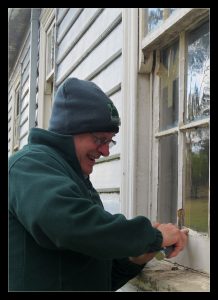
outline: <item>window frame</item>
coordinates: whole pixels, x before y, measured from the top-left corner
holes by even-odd
[[[19,135],[20,127],[20,118],[21,100],[21,87],[20,80],[16,85],[14,91],[14,103],[13,116],[14,114],[13,121],[13,125],[14,123],[13,130],[13,151],[17,151],[19,148],[19,142],[20,133]]]
[[[55,68],[55,43],[54,46],[54,65],[52,69],[47,75],[47,64],[48,54],[47,45],[48,47],[47,38],[49,33],[54,26],[54,40],[55,42],[56,30],[56,8],[45,8],[43,12],[40,17],[40,40],[39,63],[39,71],[38,84],[39,88],[38,95],[38,127],[46,129],[48,128],[49,117],[50,117],[52,105],[54,94]]]
[[[160,27],[154,29],[148,33],[145,28],[145,10],[141,8],[139,10],[139,55],[138,72],[150,74],[150,86],[152,87],[150,93],[150,99],[152,107],[152,131],[151,129],[152,140],[150,152],[151,156],[150,172],[151,176],[149,199],[149,208],[148,215],[153,222],[157,221],[158,197],[158,165],[159,151],[158,147],[160,137],[167,136],[174,133],[178,134],[178,197],[177,201],[178,205],[178,209],[183,207],[183,196],[185,180],[184,163],[184,150],[185,145],[184,140],[185,138],[184,133],[189,129],[199,127],[209,127],[210,118],[207,118],[185,124],[183,122],[186,85],[185,80],[186,40],[186,33],[199,26],[209,18],[209,13],[208,9],[202,9],[184,8],[176,11],[167,18]],[[160,78],[156,74],[159,68],[160,56],[160,50],[177,39],[179,37],[179,105],[178,126],[165,130],[159,131],[159,102]],[[187,249],[177,257],[173,261],[197,270],[209,273],[210,236],[210,232],[205,235],[190,229],[189,236],[189,243]],[[190,255],[194,255],[195,259],[190,260]],[[208,210],[208,223],[209,221],[209,208]]]
[[[46,31],[46,70],[46,81],[49,82],[53,79],[54,74],[55,60],[55,19],[54,19]],[[51,50],[50,52],[49,46],[50,46]],[[48,68],[49,66],[49,70],[48,72]]]

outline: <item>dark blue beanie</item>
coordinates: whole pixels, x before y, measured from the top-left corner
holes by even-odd
[[[120,120],[118,112],[112,101],[110,99],[97,85],[90,81],[80,80],[76,78],[68,78],[58,89],[55,96],[48,130],[62,134],[71,135],[90,132],[113,132],[117,133],[119,130]]]

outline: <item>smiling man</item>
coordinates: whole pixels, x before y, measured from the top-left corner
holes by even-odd
[[[113,140],[119,130],[120,122],[118,112],[112,102],[98,86],[91,82],[69,77],[58,89],[54,101],[48,130],[37,128],[32,128],[29,133],[28,144],[10,158],[9,163],[9,291],[115,291],[139,273],[147,262],[154,257],[155,252],[166,246],[175,245],[171,257],[175,256],[184,248],[187,238],[185,232],[170,224],[159,224],[152,226],[150,221],[144,216],[138,216],[130,220],[126,219],[124,215],[118,214],[113,215],[105,211],[99,195],[90,182],[89,178],[97,158],[109,155],[110,147],[117,143]]]
[[[107,156],[110,154],[109,149],[111,147],[117,143],[112,139],[115,134],[113,133],[107,132],[103,132],[101,133],[92,133],[75,135],[74,138],[75,149],[77,157],[84,175],[88,175],[92,172],[96,159],[98,159],[102,156]]]

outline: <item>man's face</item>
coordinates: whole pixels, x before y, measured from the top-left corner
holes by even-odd
[[[94,164],[96,159],[100,158],[100,156],[107,156],[110,154],[109,149],[109,143],[101,144],[98,143],[98,138],[102,139],[102,142],[104,139],[111,140],[112,140],[112,137],[116,134],[112,132],[97,132],[95,133],[89,133],[79,134],[74,136],[74,141],[76,153],[78,159],[82,170],[84,175],[88,175],[92,173]]]

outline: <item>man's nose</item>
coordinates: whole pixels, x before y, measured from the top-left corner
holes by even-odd
[[[109,144],[103,144],[102,146],[101,144],[98,148],[99,153],[100,152],[102,156],[109,156],[110,153],[109,148]]]

